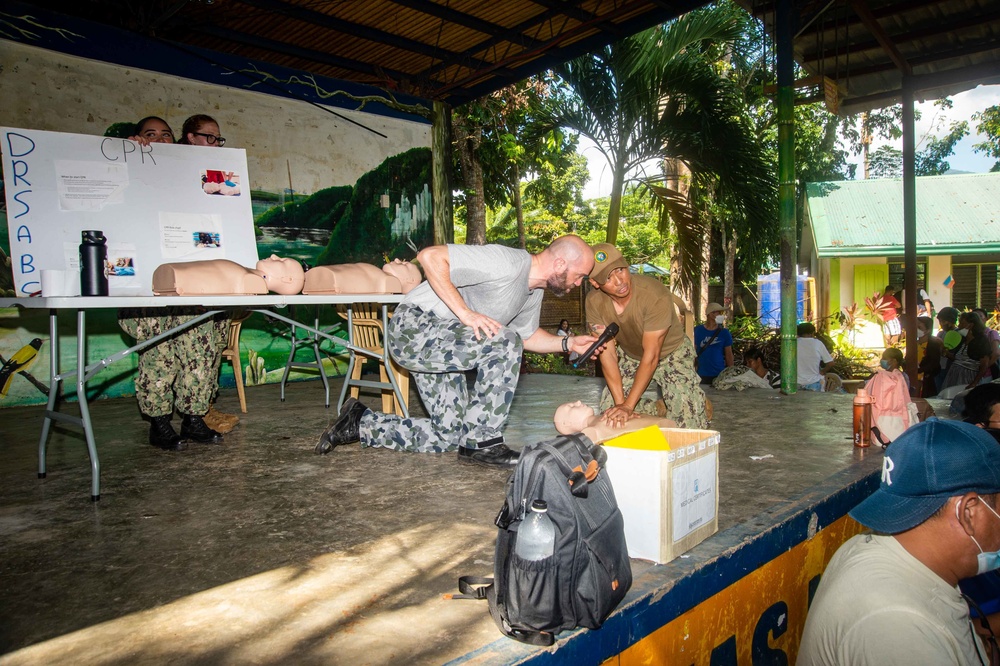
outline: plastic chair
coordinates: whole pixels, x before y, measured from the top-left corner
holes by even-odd
[[[385,357],[384,342],[384,334],[380,305],[371,303],[353,303],[352,308],[352,336],[355,345],[378,355],[380,383],[389,384],[389,379],[384,363],[381,359]],[[402,417],[406,416],[406,404],[400,405],[392,388],[382,388],[382,410],[386,413],[393,412]],[[360,393],[361,379],[365,357],[355,358],[347,380],[350,387],[351,397],[357,399]],[[393,374],[402,395],[408,397],[409,387],[409,373],[390,359]],[[347,318],[346,312],[339,311],[340,316]]]
[[[241,361],[239,341],[242,324],[250,315],[250,313],[246,313],[239,316],[234,316],[230,321],[230,327],[228,340],[226,348],[221,353],[223,360],[229,361],[232,365],[242,413],[247,413],[245,393],[243,378],[243,370]]]
[[[828,372],[825,376],[825,381],[824,388],[825,392],[840,392],[843,386],[843,379],[837,374]]]

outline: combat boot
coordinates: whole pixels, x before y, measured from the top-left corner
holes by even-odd
[[[181,451],[187,448],[186,444],[172,427],[170,414],[161,416],[151,417],[151,425],[149,439],[150,444],[159,448],[172,451]]]
[[[207,426],[202,416],[194,415],[184,415],[182,422],[180,435],[182,439],[189,440],[199,443],[217,443],[221,442],[223,438],[221,434]]]

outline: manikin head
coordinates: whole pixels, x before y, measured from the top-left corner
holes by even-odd
[[[297,260],[289,258],[281,258],[273,254],[269,258],[256,262],[256,272],[262,276],[270,292],[284,295],[293,295],[301,292],[305,281],[305,274],[301,264]]]
[[[383,266],[382,271],[390,276],[397,278],[400,283],[400,292],[406,294],[414,288],[419,285],[422,280],[422,275],[419,268],[415,265],[407,261],[398,258]]]
[[[554,424],[557,431],[561,434],[566,435],[580,432],[591,425],[590,421],[595,415],[594,409],[578,400],[574,402],[561,404],[557,409],[554,416]]]

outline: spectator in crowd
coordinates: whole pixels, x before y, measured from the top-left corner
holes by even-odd
[[[962,415],[965,421],[978,426],[984,429],[1000,442],[1000,383],[989,383],[974,387],[965,397]]]
[[[902,330],[899,317],[900,303],[895,297],[895,288],[890,285],[886,286],[882,296],[883,304],[882,314],[883,320],[883,327],[884,347],[890,347],[896,345],[900,339]]]
[[[947,306],[941,309],[937,314],[938,330],[935,335],[944,342],[944,339],[948,332],[956,329],[960,312],[955,307]],[[941,370],[935,378],[936,386],[939,393],[941,389],[951,361],[947,355],[943,355],[941,359]]]
[[[962,386],[971,389],[984,380],[990,378],[990,362],[992,358],[992,346],[986,332],[985,325],[978,315],[972,312],[966,312],[959,315],[957,331],[963,339],[954,351],[948,351],[946,346],[946,354],[951,360],[946,376],[942,385],[942,390],[955,386]]]
[[[724,369],[733,365],[734,361],[732,346],[733,340],[731,333],[725,327],[725,311],[722,305],[713,302],[708,304],[706,311],[706,322],[694,328],[694,341],[696,353],[696,365],[702,384],[710,384]]]
[[[812,391],[825,391],[825,376],[834,364],[834,359],[823,342],[816,338],[816,328],[811,322],[803,322],[797,326],[797,383],[800,389]]]
[[[573,335],[568,319],[562,319],[556,332],[556,335],[562,337],[568,337]]]
[[[1000,517],[996,505],[1000,490],[1000,445],[981,429],[966,423],[933,419],[910,428],[885,451],[880,487],[849,513],[856,520],[877,533],[854,536],[839,548],[824,572],[808,612],[797,661],[798,666],[838,666],[850,664],[991,664],[991,650],[971,623],[969,608],[957,587],[959,581],[1000,566]]]
[[[941,365],[944,349],[942,339],[931,334],[933,320],[928,316],[919,316],[917,320],[918,374],[920,390],[920,397],[927,398],[935,396],[937,392],[937,377],[941,370]]]
[[[997,364],[1000,362],[1000,332],[990,327],[988,323],[989,317],[985,310],[981,308],[975,308],[971,311],[978,315],[985,325],[985,332],[991,344],[991,358],[990,367],[991,379],[996,379],[1000,378],[1000,365]]]

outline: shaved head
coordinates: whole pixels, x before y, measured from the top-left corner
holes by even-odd
[[[593,255],[592,248],[581,237],[574,235],[565,235],[555,239],[548,247],[548,251],[552,252],[554,257],[563,258],[569,265],[574,265],[580,262],[584,264],[589,262],[590,266],[585,272],[589,274],[589,270],[593,267]]]
[[[587,278],[594,264],[593,249],[577,235],[565,235],[555,239],[540,255],[544,260],[544,271],[543,278],[547,289],[556,296],[564,296],[572,289],[580,285],[583,280]]]

